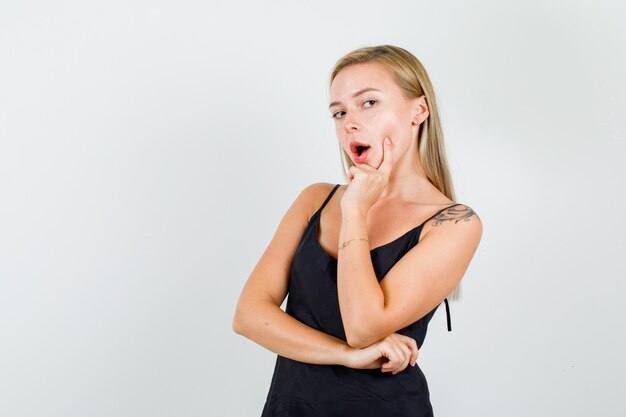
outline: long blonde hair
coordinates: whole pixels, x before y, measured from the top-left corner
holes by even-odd
[[[417,134],[419,159],[429,181],[438,189],[451,200],[455,202],[455,194],[445,153],[444,138],[440,120],[439,112],[433,87],[427,72],[419,60],[409,52],[402,48],[390,45],[381,45],[372,47],[363,47],[350,52],[339,59],[334,66],[330,74],[329,89],[337,74],[344,68],[351,65],[368,62],[376,62],[382,64],[393,76],[396,82],[407,98],[418,98],[424,94],[430,114],[420,126]],[[349,177],[349,168],[355,165],[339,143],[340,154],[346,182]],[[461,282],[447,297],[451,301],[461,299]]]

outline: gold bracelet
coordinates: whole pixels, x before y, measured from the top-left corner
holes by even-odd
[[[363,240],[369,242],[368,239],[362,238],[355,238],[343,242],[341,246],[339,246],[338,250],[340,250],[346,247],[349,243],[350,242],[354,240]]]

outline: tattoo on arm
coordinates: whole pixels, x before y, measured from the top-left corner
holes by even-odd
[[[444,221],[454,221],[454,223],[458,223],[460,221],[469,221],[471,216],[476,213],[469,207],[464,205],[460,205],[451,207],[436,215],[433,219],[434,219],[433,226],[441,225]]]

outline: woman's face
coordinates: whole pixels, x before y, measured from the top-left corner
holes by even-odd
[[[407,99],[395,82],[391,73],[376,61],[348,66],[341,70],[333,80],[330,91],[330,113],[334,120],[337,137],[342,147],[356,165],[364,163],[378,169],[382,161],[384,137],[390,137],[394,154],[394,165],[409,149],[413,149],[413,138],[416,134],[418,125],[427,117],[428,113],[424,106],[419,107],[417,103],[424,103],[424,99]],[[355,147],[356,143],[371,147],[360,155]]]

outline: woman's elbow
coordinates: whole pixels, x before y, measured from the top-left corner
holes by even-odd
[[[235,333],[245,336],[248,334],[249,330],[258,326],[259,320],[269,312],[268,307],[268,302],[248,299],[247,299],[245,300],[240,300],[237,307],[232,320],[232,328]]]
[[[235,315],[232,321],[232,330],[237,334],[243,335],[244,331],[245,333],[243,322],[237,315]]]
[[[249,302],[247,303],[243,302],[240,300],[233,316],[232,323],[231,322],[232,330],[236,333],[242,335],[246,334],[246,330],[249,326],[251,311],[252,310]],[[243,307],[246,306],[246,308]]]
[[[362,333],[360,333],[357,331],[346,331],[346,341],[348,345],[354,348],[363,348],[369,346],[368,342]]]

